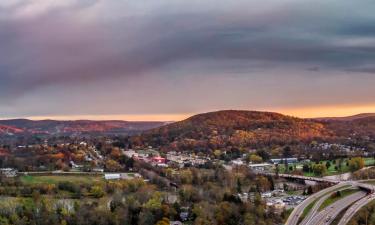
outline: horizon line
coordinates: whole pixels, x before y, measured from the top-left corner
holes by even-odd
[[[26,116],[14,117],[0,117],[0,120],[25,119],[34,120],[46,120],[69,121],[85,120],[100,121],[107,121],[114,120],[134,122],[170,122],[183,120],[195,115],[205,113],[218,111],[233,110],[258,111],[273,112],[295,117],[308,119],[319,118],[325,118],[346,117],[375,112],[375,107],[371,106],[357,107],[352,108],[333,106],[327,107],[315,107],[295,109],[275,109],[271,110],[267,109],[263,109],[253,110],[240,108],[238,109],[226,109],[212,110],[204,112],[185,113],[163,114],[103,114],[67,115]]]

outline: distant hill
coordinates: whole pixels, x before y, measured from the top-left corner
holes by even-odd
[[[361,113],[363,114],[351,115],[353,116],[339,117],[330,117],[314,118],[314,120],[323,121],[333,121],[331,120],[340,121],[352,121],[354,120],[367,118],[371,117],[375,117],[375,113]]]
[[[329,129],[327,129],[323,123],[316,121],[307,119],[303,119],[270,112],[248,111],[227,110],[222,111],[206,113],[193,116],[185,120],[167,125],[145,132],[141,135],[133,138],[135,142],[156,146],[162,146],[172,149],[190,149],[205,148],[208,146],[212,149],[228,146],[239,147],[254,147],[258,146],[282,143],[289,143],[297,141],[310,141],[313,139],[321,137],[333,137],[336,135]]]
[[[336,119],[324,120],[320,120],[325,126],[326,128],[331,130],[334,131],[337,136],[346,137],[365,137],[373,139],[375,139],[375,115],[369,114],[361,114],[361,116],[359,116],[347,117],[351,119]]]
[[[15,134],[24,132],[24,130],[22,129],[20,129],[16,127],[4,125],[0,125],[0,134]]]
[[[21,134],[58,134],[81,133],[89,133],[93,132],[108,133],[123,133],[125,134],[134,133],[155,128],[167,124],[164,122],[140,122],[118,121],[94,121],[86,120],[68,121],[46,120],[41,120],[37,121],[24,119],[15,119],[11,120],[0,120],[0,135]]]
[[[248,147],[253,148],[266,145],[305,142],[318,139],[332,139],[354,137],[360,136],[375,139],[375,114],[370,113],[340,118],[327,118],[303,119],[284,115],[277,113],[269,112],[230,110],[226,110],[195,115],[185,120],[173,123],[169,122],[148,122],[110,121],[97,121],[83,120],[71,121],[41,120],[37,121],[24,119],[0,120],[0,135],[18,135],[41,134],[49,135],[94,133],[101,134],[122,134],[133,135],[132,140],[137,145],[145,145],[160,146],[170,149],[178,149],[209,148],[213,149],[227,147],[233,147],[237,148]]]

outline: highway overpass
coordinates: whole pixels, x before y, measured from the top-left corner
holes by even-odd
[[[279,174],[279,177],[294,179],[309,180],[319,182],[325,182],[334,184],[330,187],[322,190],[312,195],[308,198],[304,200],[301,204],[294,208],[285,225],[297,225],[298,223],[301,225],[328,225],[344,210],[349,207],[345,214],[338,225],[345,225],[356,212],[361,208],[373,200],[375,200],[375,186],[370,184],[363,183],[355,181],[340,181],[322,178],[305,177],[305,176],[285,174]],[[319,212],[320,205],[334,192],[345,187],[356,187],[362,190],[345,197],[334,203],[327,208]],[[303,220],[299,223],[304,210],[307,207],[314,202],[313,207]]]

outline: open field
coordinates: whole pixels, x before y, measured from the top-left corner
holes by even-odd
[[[330,166],[327,170],[325,176],[337,175],[345,173],[350,172],[349,168],[347,164],[348,158],[346,158],[341,161],[341,169],[339,166],[339,159],[335,160],[331,160],[329,161],[331,165]],[[366,157],[368,158],[364,158],[365,162],[365,166],[373,166],[375,163],[375,159],[372,157]],[[303,163],[296,163],[294,164],[289,164],[289,167],[292,166],[298,170],[302,170]],[[315,174],[311,171],[312,172],[303,172],[303,175],[306,176],[313,177],[317,175]],[[280,164],[279,167],[281,173],[286,173],[285,166],[282,164]],[[328,161],[328,160],[323,160],[319,162],[326,165]],[[309,163],[313,165],[313,162]]]
[[[34,176],[27,175],[19,177],[22,183],[26,184],[56,184],[60,182],[65,182],[67,181],[75,183],[94,184],[92,183],[100,182],[104,180],[102,176],[94,176],[74,175],[60,175],[62,176],[54,175],[50,175]]]

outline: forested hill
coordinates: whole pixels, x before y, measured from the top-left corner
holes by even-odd
[[[13,135],[36,134],[57,135],[61,134],[82,133],[89,133],[96,132],[104,135],[112,133],[119,134],[130,134],[135,133],[154,128],[159,127],[166,124],[166,122],[143,122],[121,121],[99,121],[83,120],[69,121],[47,120],[38,120],[16,119],[11,120],[0,120],[0,135]]]
[[[310,141],[317,138],[330,138],[335,136],[335,133],[321,122],[307,119],[303,119],[287,116],[281,114],[269,112],[249,111],[226,110],[196,115],[185,120],[157,128],[146,132],[139,136],[133,137],[133,141],[137,144],[142,144],[156,146],[162,146],[171,150],[176,149],[180,150],[189,149],[207,149],[207,147],[211,149],[227,147],[256,147],[273,144],[280,144],[301,141]]]
[[[355,118],[350,120],[330,120],[322,121],[327,128],[328,129],[333,130],[337,136],[343,137],[360,138],[370,140],[374,140],[375,138],[375,115],[371,114],[367,114],[369,115],[366,117]]]

